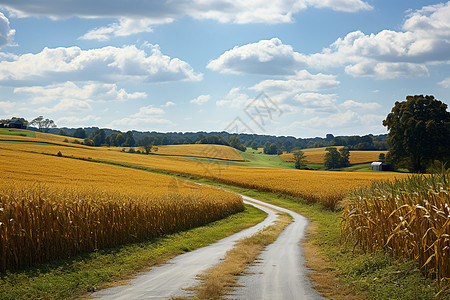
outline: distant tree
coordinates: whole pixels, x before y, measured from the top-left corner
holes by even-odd
[[[274,155],[278,154],[278,146],[274,143],[267,142],[265,145],[264,150],[264,152],[265,154]],[[267,144],[267,148],[266,146]]]
[[[85,139],[87,136],[86,132],[83,128],[79,128],[77,129],[76,129],[72,135],[72,136],[76,138]]]
[[[88,138],[85,138],[83,143],[88,146],[93,146],[95,145],[93,140]]]
[[[154,139],[153,137],[145,136],[145,137],[139,140],[138,143],[141,147],[143,152],[148,155],[149,154],[153,151],[157,151],[158,148],[153,145]]]
[[[168,145],[169,143],[169,141],[167,137],[165,135],[161,140],[161,145]]]
[[[324,165],[326,169],[335,169],[340,167],[341,163],[341,155],[335,147],[330,147],[326,148],[326,152],[327,151],[324,158]]]
[[[346,146],[347,144],[346,140],[342,137],[334,137],[334,138],[331,143],[334,146]]]
[[[126,138],[125,137],[122,133],[118,133],[116,137],[116,139],[114,145],[117,146],[123,146],[125,142]]]
[[[331,142],[334,138],[333,134],[326,134],[326,140],[327,142]]]
[[[378,159],[379,161],[384,162],[386,158],[386,155],[384,153],[380,153]]]
[[[48,119],[44,119],[43,116],[39,116],[31,121],[29,124],[32,125],[37,125],[39,131],[44,132],[48,132],[50,128],[54,128],[57,127],[53,120]]]
[[[66,132],[62,127],[60,130],[59,128],[58,135],[66,136]]]
[[[297,169],[303,169],[307,166],[306,165],[305,159],[306,159],[305,155],[303,151],[297,151],[294,153],[294,157],[295,167]]]
[[[129,147],[134,147],[135,143],[135,142],[132,131],[129,131],[125,133],[125,141],[122,146]]]
[[[253,150],[257,150],[259,146],[257,142],[253,141],[250,146]]]
[[[350,160],[349,162],[350,154],[349,148],[345,147],[344,147],[339,150],[341,158],[340,159],[340,167],[346,167],[350,166]]]
[[[228,141],[228,144],[232,147],[236,149],[244,152],[246,151],[246,147],[245,146],[241,144],[241,142],[239,138],[234,136],[231,136]]]
[[[95,146],[100,146],[106,142],[106,134],[104,129],[100,129],[93,133],[93,137],[92,139],[94,143]]]
[[[406,97],[406,101],[396,102],[391,111],[383,122],[383,125],[387,127],[389,131],[389,136],[387,141],[390,146],[389,153],[389,158],[396,168],[401,167],[405,167],[414,172],[424,173],[427,167],[435,160],[439,160],[447,164],[450,160],[450,114],[447,110],[447,105],[431,96],[416,95]]]

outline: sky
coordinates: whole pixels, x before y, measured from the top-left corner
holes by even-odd
[[[432,95],[448,105],[450,100],[450,2],[406,0],[246,0],[165,0],[158,1],[124,0],[0,0],[0,118],[23,117],[29,120],[41,115],[55,121],[58,127],[97,127],[109,129],[169,132],[226,131],[301,137],[323,137],[329,133],[336,135],[359,135],[388,133],[382,123],[396,101],[404,101],[407,95]]]

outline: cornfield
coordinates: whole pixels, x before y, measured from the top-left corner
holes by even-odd
[[[450,279],[450,210],[450,170],[428,176],[415,175],[402,180],[388,181],[373,183],[371,187],[354,190],[342,203],[344,209],[342,213],[341,230],[344,237],[349,241],[353,241],[366,252],[373,252],[379,250],[387,251],[397,258],[407,258],[417,260],[426,275],[440,280]]]
[[[166,157],[162,156],[129,154],[116,151],[110,151],[106,148],[94,148],[88,149],[67,147],[25,144],[0,144],[0,155],[5,151],[16,152],[26,152],[42,153],[54,155],[60,151],[64,157],[75,158],[84,160],[111,163],[129,167],[161,171],[185,175],[202,177],[228,184],[270,192],[281,193],[302,198],[311,203],[318,202],[331,209],[335,209],[338,202],[342,200],[350,189],[359,186],[368,186],[374,181],[382,179],[391,179],[404,177],[407,175],[401,174],[380,172],[376,173],[344,172],[312,171],[285,169],[235,166],[209,163],[203,163],[180,157]],[[48,156],[39,155],[43,158]]]
[[[157,146],[158,150],[154,153],[157,154],[175,156],[187,156],[209,158],[236,161],[244,161],[244,160],[237,151],[237,150],[231,147],[222,145],[202,144],[193,144],[191,145],[169,145]]]
[[[350,164],[359,164],[371,162],[378,161],[379,154],[382,153],[386,154],[388,151],[350,151]],[[304,151],[305,155],[305,161],[309,163],[324,164],[324,155],[328,151],[322,150],[320,151]],[[293,153],[286,153],[279,156],[285,161],[288,162],[294,162],[294,158]]]
[[[170,177],[132,169],[60,157],[0,149],[0,179],[1,183],[0,188],[0,272],[25,267],[38,263],[91,251],[152,238],[159,235],[187,229],[219,219],[244,209],[240,196],[217,189],[180,180]]]

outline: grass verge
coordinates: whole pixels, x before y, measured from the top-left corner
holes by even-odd
[[[282,214],[274,225],[268,227],[262,231],[250,237],[244,239],[237,242],[234,248],[228,251],[225,257],[221,263],[207,270],[202,274],[199,275],[201,282],[198,286],[193,287],[189,289],[195,293],[194,299],[222,299],[225,294],[235,286],[239,275],[243,273],[256,259],[265,247],[273,243],[279,235],[292,221],[292,217],[286,214]],[[188,298],[172,298],[179,300]]]
[[[65,260],[61,260],[20,271],[2,274],[0,278],[0,299],[64,299],[78,297],[101,288],[126,283],[127,279],[133,277],[136,272],[145,270],[152,266],[166,261],[174,256],[206,246],[220,239],[242,230],[260,222],[265,218],[266,213],[246,204],[245,211],[207,225],[190,230],[157,238],[147,242],[132,244],[111,249],[94,252]]]

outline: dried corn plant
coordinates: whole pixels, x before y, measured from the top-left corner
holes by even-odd
[[[407,258],[417,260],[425,274],[442,282],[447,281],[450,276],[450,186],[449,181],[450,171],[443,169],[440,173],[429,175],[414,175],[402,180],[388,181],[373,183],[371,187],[354,190],[342,203],[344,209],[342,213],[341,230],[347,241],[352,241],[364,251],[371,252],[382,250],[392,254],[395,258]]]

